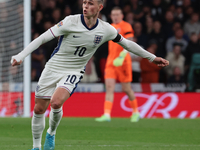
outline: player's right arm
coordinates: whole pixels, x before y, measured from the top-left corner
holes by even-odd
[[[18,54],[13,56],[12,55],[11,62],[12,66],[19,65],[22,63],[26,56],[27,56],[35,50],[41,45],[53,39],[54,37],[50,31],[51,30],[48,30],[45,32],[37,38],[30,43],[25,49]]]
[[[46,43],[54,38],[59,37],[57,36],[63,35],[66,31],[67,30],[66,26],[68,26],[70,22],[70,17],[66,17],[65,19],[59,22],[59,23],[52,27],[37,38],[30,43],[25,49],[18,54],[13,56],[12,55],[11,62],[12,66],[20,65],[23,61],[25,58],[26,57],[40,46],[45,43]]]

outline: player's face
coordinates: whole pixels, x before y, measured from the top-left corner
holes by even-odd
[[[121,10],[112,10],[111,14],[111,18],[113,23],[116,24],[120,23],[123,19],[123,15]]]
[[[83,13],[85,17],[93,17],[98,15],[98,13],[102,10],[103,6],[103,5],[98,2],[97,0],[83,0]]]

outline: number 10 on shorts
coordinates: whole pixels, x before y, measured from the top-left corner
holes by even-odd
[[[64,84],[68,84],[66,83],[69,82],[72,84],[74,84],[74,82],[75,82],[77,77],[74,75],[68,75],[68,76]]]

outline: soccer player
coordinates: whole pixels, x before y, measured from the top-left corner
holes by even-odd
[[[41,45],[57,37],[61,37],[59,39],[58,45],[52,55],[51,59],[47,62],[39,80],[38,85],[35,91],[35,102],[34,111],[32,119],[33,150],[41,150],[41,140],[43,131],[45,127],[45,118],[44,114],[49,104],[51,105],[51,109],[49,117],[49,127],[47,131],[44,147],[44,150],[54,150],[55,146],[55,140],[56,130],[60,122],[63,113],[62,108],[63,104],[73,93],[83,75],[86,64],[100,45],[107,41],[112,40],[125,48],[135,54],[148,59],[159,66],[165,67],[170,63],[163,58],[157,57],[143,49],[135,43],[129,40],[127,40],[117,33],[117,30],[109,24],[99,19],[98,16],[103,7],[103,0],[83,0],[83,14],[74,15],[68,16],[57,24],[52,27],[30,43],[23,51],[11,58],[11,62],[12,66],[19,65],[23,62],[24,58]]]
[[[99,122],[110,121],[111,121],[110,113],[111,113],[114,97],[114,92],[116,80],[120,82],[122,86],[122,90],[128,95],[130,105],[133,109],[131,118],[131,122],[135,122],[139,121],[140,116],[139,113],[137,103],[133,90],[131,89],[132,73],[132,63],[130,55],[123,47],[112,41],[109,41],[109,54],[107,58],[106,66],[105,71],[105,77],[106,93],[104,105],[104,113],[101,117],[94,119]],[[133,30],[130,24],[124,21],[123,20],[123,14],[121,8],[117,7],[114,7],[111,12],[111,16],[112,24],[111,24],[118,32],[121,35],[125,38],[132,41],[134,36]]]

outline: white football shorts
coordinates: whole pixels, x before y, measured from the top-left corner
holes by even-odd
[[[62,73],[54,72],[45,68],[42,73],[40,78],[38,82],[38,84],[35,90],[35,96],[36,98],[45,99],[51,99],[51,97],[53,94],[56,88],[58,88],[58,87],[66,89],[70,94],[71,95],[72,95],[78,84],[83,77],[83,73],[77,72]]]

